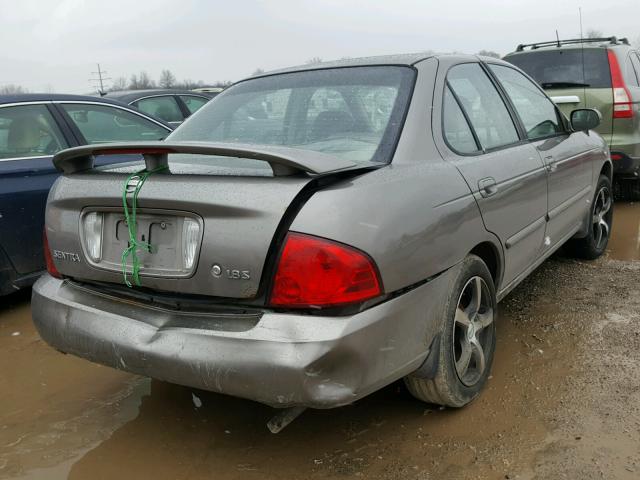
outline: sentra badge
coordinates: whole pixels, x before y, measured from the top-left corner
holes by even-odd
[[[76,262],[80,262],[81,260],[79,255],[75,253],[71,252],[65,252],[57,250],[53,250],[53,256],[54,258],[66,261]]]

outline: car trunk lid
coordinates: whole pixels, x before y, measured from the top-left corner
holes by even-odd
[[[320,179],[339,172],[371,168],[333,157],[288,149],[259,149],[244,146],[179,144],[139,145],[128,144],[105,147],[80,147],[74,152],[64,151],[53,162],[66,173],[56,183],[51,191],[47,207],[46,229],[55,264],[61,274],[82,281],[125,283],[122,267],[122,253],[130,245],[122,198],[126,180],[142,165],[118,166],[113,168],[93,169],[92,155],[108,153],[144,153],[149,169],[171,158],[169,172],[151,175],[140,190],[136,212],[137,241],[151,247],[139,249],[140,286],[155,290],[238,299],[252,299],[260,294],[266,265],[279,251],[278,232],[288,227],[289,213],[295,211]],[[99,258],[93,258],[89,235],[99,235],[101,240]],[[195,246],[193,266],[184,263],[185,241]],[[100,226],[88,225],[86,219],[91,213],[101,216]],[[185,161],[182,155],[197,151],[198,161]],[[132,262],[127,258],[126,275],[131,282]],[[185,234],[187,224],[194,228]],[[127,202],[131,207],[131,192]]]

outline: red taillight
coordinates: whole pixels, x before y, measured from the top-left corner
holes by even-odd
[[[623,155],[622,154],[612,153],[611,156],[611,160],[621,160],[623,159]]]
[[[270,305],[278,307],[289,307],[302,308],[334,306],[364,301],[380,295],[383,291],[376,267],[372,259],[364,253],[352,247],[325,239],[298,233],[288,233],[278,265],[270,298]]]
[[[608,55],[613,92],[613,118],[633,118],[633,107],[630,93],[624,81],[618,60],[615,54],[612,50],[608,50]]]
[[[47,232],[46,234],[46,227],[43,233],[43,242],[44,254],[46,265],[47,270],[50,275],[56,278],[62,278],[62,276],[57,269],[53,261],[50,248],[48,243]]]

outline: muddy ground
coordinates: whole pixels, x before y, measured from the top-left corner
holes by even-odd
[[[594,262],[575,261],[559,253],[501,303],[494,370],[487,389],[477,401],[462,410],[440,409],[414,401],[400,384],[395,384],[349,407],[331,411],[308,411],[280,434],[271,435],[264,426],[271,409],[254,403],[154,381],[99,366],[54,351],[40,340],[30,320],[29,292],[0,300],[0,479],[249,479],[302,479],[358,477],[376,479],[640,479],[640,208],[640,204],[616,204],[614,234],[607,257]]]

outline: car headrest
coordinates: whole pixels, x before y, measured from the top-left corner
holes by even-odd
[[[7,141],[7,145],[10,150],[17,153],[26,153],[36,151],[40,146],[40,136],[41,128],[37,119],[31,116],[16,117],[9,126]]]
[[[309,136],[311,141],[315,141],[327,138],[342,132],[352,131],[355,123],[351,115],[347,112],[335,110],[321,112],[316,118],[313,124]]]
[[[175,112],[169,107],[165,105],[161,105],[155,109],[154,115],[159,118],[167,122],[176,121],[180,120],[175,118]]]

